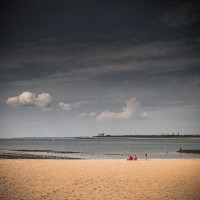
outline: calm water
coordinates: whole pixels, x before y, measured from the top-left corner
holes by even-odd
[[[153,140],[144,139],[140,140],[112,139],[106,139],[102,140],[94,139],[74,139],[63,139],[0,139],[0,153],[7,152],[16,152],[14,150],[42,150],[44,152],[29,152],[30,154],[49,155],[49,156],[54,155],[62,157],[82,158],[89,159],[126,159],[129,154],[137,155],[139,159],[143,159],[146,152],[148,154],[148,158],[200,158],[200,154],[182,154],[175,152],[181,148],[184,149],[200,149],[200,140],[186,140],[188,139],[180,140],[167,140],[157,139]],[[45,152],[43,150],[47,150],[58,151],[56,152]],[[58,152],[78,152],[79,153],[60,153]],[[28,152],[17,152],[23,154]]]

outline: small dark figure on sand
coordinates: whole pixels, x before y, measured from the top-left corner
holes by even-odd
[[[136,160],[137,160],[137,156],[135,155],[133,159]]]
[[[147,153],[145,153],[145,158],[147,161]]]

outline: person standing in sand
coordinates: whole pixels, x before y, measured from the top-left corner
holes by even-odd
[[[147,153],[145,153],[145,160],[147,160]]]
[[[136,160],[137,160],[137,156],[135,155],[133,159]]]

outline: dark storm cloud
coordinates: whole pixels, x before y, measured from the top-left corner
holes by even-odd
[[[1,33],[7,40],[3,40],[3,44],[16,42],[39,41],[41,38],[54,37],[64,38],[68,42],[72,41],[78,43],[84,40],[85,41],[89,42],[93,40],[97,41],[96,34],[100,35],[103,33],[112,33],[116,31],[123,31],[127,28],[129,29],[131,25],[135,23],[140,24],[138,20],[132,14],[132,12],[136,3],[132,3],[132,1],[127,1],[122,4],[117,0],[113,6],[113,1],[83,1],[77,0],[73,1],[69,0],[70,1],[59,1],[55,3],[55,1],[5,1],[1,2],[2,14],[1,26],[2,28]],[[136,9],[135,12],[140,13]]]
[[[1,41],[2,45],[0,50],[1,68],[17,68],[15,67],[23,68],[25,63],[27,63],[27,68],[31,71],[28,63],[35,63],[37,69],[40,64],[41,68],[48,65],[50,72],[53,66],[62,72],[62,70],[87,68],[96,66],[111,65],[124,65],[120,68],[126,68],[127,62],[130,65],[137,65],[140,60],[140,67],[144,67],[142,63],[150,60],[149,64],[157,65],[158,63],[152,63],[152,60],[161,60],[168,57],[176,56],[180,57],[182,50],[178,46],[180,42],[176,40],[189,41],[193,33],[194,27],[185,29],[181,31],[173,30],[161,25],[161,23],[169,23],[162,20],[171,12],[175,10],[181,6],[181,2],[170,3],[166,2],[154,4],[148,1],[142,1],[138,2],[134,1],[97,1],[68,1],[47,1],[21,1],[17,2],[13,1],[5,1],[1,2],[2,7],[1,30]],[[190,47],[195,56],[194,45],[195,41],[192,41],[192,45],[185,45],[191,56]],[[34,68],[32,73],[35,74]],[[184,44],[180,44],[184,48]]]
[[[140,2],[128,0],[124,1],[94,1],[88,0],[84,1],[80,0],[73,0],[63,1],[61,0],[57,2],[53,1],[11,1],[1,1],[1,38],[5,38],[2,41],[2,47],[6,47],[10,46],[14,43],[23,43],[36,42],[42,39],[55,38],[61,39],[68,43],[80,43],[85,42],[106,43],[115,42],[119,40],[130,42],[131,38],[136,37],[135,39],[139,38],[141,41],[150,40],[166,37],[166,31],[155,22],[159,22],[166,9],[166,5],[174,4],[167,1],[159,2],[155,1],[140,1]]]
[[[42,79],[46,77],[51,74],[55,73],[55,69],[50,70],[48,67],[48,70],[40,64],[36,63],[21,63],[21,66],[13,69],[0,69],[0,82],[12,82],[29,80],[36,79]]]
[[[131,81],[136,83],[138,82],[141,84],[149,84],[149,83],[153,84],[165,82],[168,80],[178,79],[176,80],[186,79],[189,77],[190,79],[195,78],[200,78],[200,68],[199,66],[197,67],[191,67],[183,69],[179,69],[170,71],[167,71],[161,70],[156,73],[151,71],[152,70],[146,71],[122,71],[124,70],[116,72],[114,71],[101,74],[101,76],[93,77],[93,80],[103,82],[107,82],[111,83],[114,82],[115,84],[123,82],[127,82]]]
[[[182,3],[176,4],[167,11],[162,18],[163,22],[169,27],[173,28],[177,28],[186,27],[192,25],[198,26],[200,21],[200,2],[196,1],[183,1]]]
[[[107,45],[86,44],[74,45],[61,44],[60,46],[56,44],[48,43],[40,43],[30,46],[25,45],[12,52],[2,59],[0,72],[1,76],[1,81],[10,81],[34,79],[53,78],[64,77],[73,79],[82,78],[89,80],[95,80],[104,82],[109,80],[115,82],[132,79],[136,80],[137,77],[145,80],[145,76],[154,76],[153,74],[167,73],[171,71],[176,71],[184,69],[191,69],[189,70],[192,74],[194,69],[199,68],[200,58],[198,57],[199,51],[199,38],[194,39],[169,41],[157,41],[138,44],[124,45],[119,46],[118,43]],[[12,59],[8,59],[10,55]]]

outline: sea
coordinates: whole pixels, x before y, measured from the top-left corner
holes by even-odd
[[[126,159],[130,155],[137,155],[138,159],[144,159],[146,153],[149,159],[175,159],[196,158],[200,158],[200,154],[193,154],[181,153],[177,152],[180,148],[184,150],[186,149],[195,150],[200,149],[200,140],[188,139],[115,139],[107,138],[109,139],[87,138],[13,138],[11,139],[0,139],[0,154],[10,153],[13,154],[17,153],[17,154],[44,155],[49,157],[54,156],[62,158],[69,158],[92,159]]]

